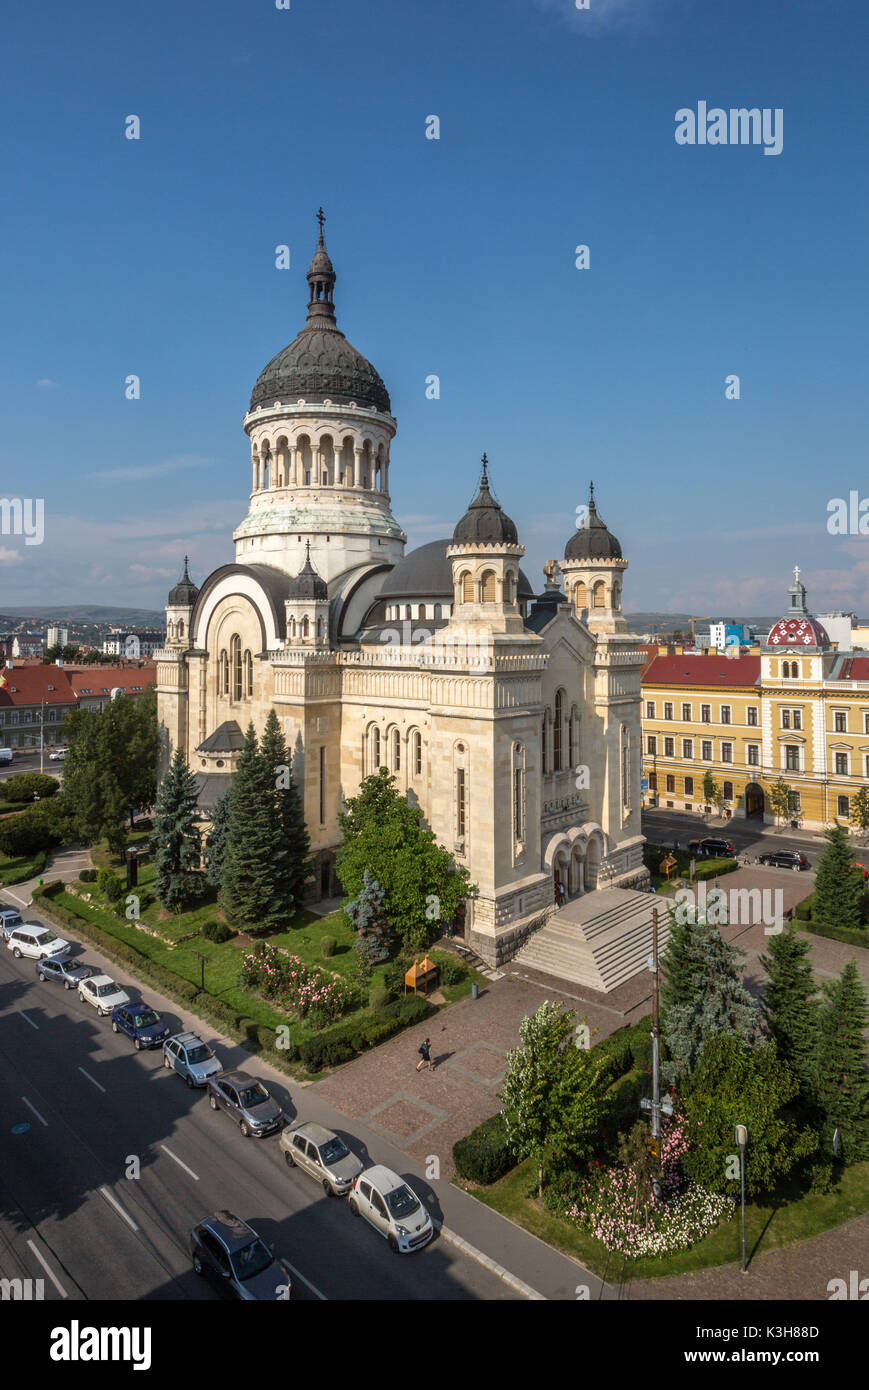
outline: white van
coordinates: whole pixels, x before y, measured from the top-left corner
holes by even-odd
[[[0,747],[0,764],[8,764],[13,762],[13,752],[11,748],[4,747]]]

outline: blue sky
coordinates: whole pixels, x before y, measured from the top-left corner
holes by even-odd
[[[187,549],[195,579],[233,558],[231,531],[246,512],[251,466],[242,420],[257,373],[303,326],[317,205],[326,207],[339,325],[384,376],[399,424],[390,473],[393,508],[415,545],[449,532],[473,494],[484,448],[499,498],[518,524],[529,576],[564,549],[589,480],[629,562],[624,606],[727,614],[780,610],[794,563],[800,562],[813,610],[868,609],[866,537],[827,534],[828,499],[869,488],[866,467],[867,204],[865,63],[869,18],[865,5],[795,0],[592,0],[586,12],[571,0],[295,1],[283,12],[270,0],[150,0],[146,6],[48,1],[4,16],[0,90],[4,331],[0,340],[0,460],[3,496],[45,497],[46,543],[0,535],[0,606],[61,601],[161,606]],[[783,152],[770,157],[758,146],[677,146],[676,110],[708,106],[783,109]],[[291,270],[274,269],[274,247],[291,246]],[[141,140],[124,139],[126,115],[141,117]],[[127,374],[141,377],[141,400],[124,399]],[[590,245],[591,269],[575,269],[574,247]],[[740,400],[725,400],[725,377],[740,375]],[[425,140],[427,115],[440,116],[441,140]],[[441,399],[426,400],[425,378],[440,376]]]

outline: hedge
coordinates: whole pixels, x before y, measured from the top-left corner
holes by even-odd
[[[516,1159],[510,1147],[503,1115],[499,1113],[478,1126],[466,1136],[455,1143],[452,1152],[456,1171],[461,1177],[481,1185],[489,1185],[505,1175],[516,1164]]]
[[[303,1042],[299,1048],[299,1057],[309,1071],[316,1072],[327,1066],[336,1066],[350,1060],[359,1053],[386,1040],[404,1029],[430,1016],[435,1010],[423,997],[411,995],[386,1005],[375,1018],[352,1020]]]

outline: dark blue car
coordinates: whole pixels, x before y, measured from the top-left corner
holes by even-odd
[[[164,1040],[170,1033],[170,1028],[154,1009],[142,1003],[131,1003],[117,1006],[112,1010],[112,1027],[114,1032],[123,1032],[133,1040],[137,1049],[161,1046]]]

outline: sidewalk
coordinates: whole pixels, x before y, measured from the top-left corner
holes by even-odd
[[[90,851],[75,845],[61,850],[49,856],[44,870],[38,876],[0,889],[0,895],[22,910],[31,904],[34,890],[40,882],[47,883],[52,880],[61,879],[66,882],[77,879],[80,870],[91,867]]]

